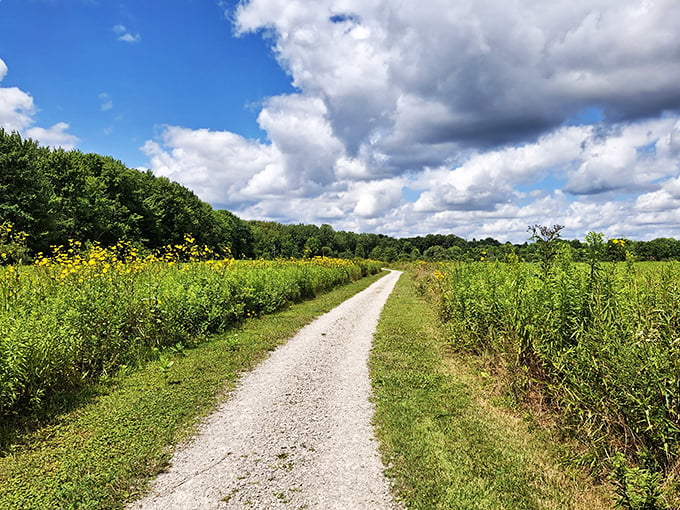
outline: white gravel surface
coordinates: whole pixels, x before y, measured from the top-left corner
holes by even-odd
[[[392,272],[304,328],[250,373],[244,376],[228,400],[209,416],[194,439],[175,453],[170,469],[155,480],[148,496],[128,507],[135,509],[223,509],[232,508],[269,509],[280,508],[313,509],[398,509],[402,507],[392,498],[371,425],[373,410],[367,361],[379,314],[401,273]]]

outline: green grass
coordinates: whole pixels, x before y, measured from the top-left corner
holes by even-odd
[[[162,362],[153,362],[130,374],[122,374],[88,390],[88,397],[80,396],[80,406],[31,431],[14,435],[14,444],[5,446],[0,462],[0,509],[115,509],[136,498],[143,492],[150,478],[164,469],[171,455],[172,446],[190,434],[200,417],[208,413],[233,385],[238,375],[251,368],[271,350],[317,316],[329,310],[382,276],[375,275],[336,289],[313,300],[294,305],[278,313],[247,321],[238,328],[191,349],[172,355],[172,366],[162,371]]]
[[[593,487],[577,473],[567,473],[565,468],[560,468],[546,441],[531,435],[526,424],[508,413],[493,406],[486,400],[483,379],[473,369],[456,359],[446,346],[448,340],[440,328],[435,308],[417,294],[410,273],[404,273],[384,309],[375,340],[371,363],[376,409],[375,421],[385,461],[389,464],[388,474],[394,481],[397,492],[409,509],[522,509],[609,508],[610,504],[602,489]]]
[[[573,263],[568,252],[564,252],[547,268],[512,260],[508,263],[492,262],[452,263],[418,267],[418,286],[435,305],[449,332],[448,342],[459,352],[476,354],[489,360],[489,372],[499,375],[507,394],[519,404],[531,404],[537,398],[553,413],[564,435],[581,444],[578,462],[611,479],[622,507],[646,510],[680,508],[680,343],[677,338],[680,325],[680,266],[677,262],[665,262]]]
[[[122,365],[139,365],[178,345],[198,344],[204,336],[222,333],[244,319],[269,313],[378,271],[381,265],[374,261],[354,261],[326,258],[295,260],[200,260],[201,251],[195,244],[179,245],[193,261],[179,263],[177,255],[140,257],[125,242],[112,248],[95,247],[81,254],[79,247],[63,249],[52,259],[40,258],[34,266],[0,266],[0,423],[17,416],[41,413],[61,396],[117,372]]]

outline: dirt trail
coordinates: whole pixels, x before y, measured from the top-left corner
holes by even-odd
[[[194,440],[176,452],[169,470],[158,477],[147,497],[129,507],[135,509],[226,509],[230,508],[365,509],[397,509],[402,507],[392,500],[371,425],[373,406],[369,403],[370,383],[367,363],[373,335],[381,311],[401,272],[392,272],[307,326],[250,373],[243,377],[237,389],[205,422]]]

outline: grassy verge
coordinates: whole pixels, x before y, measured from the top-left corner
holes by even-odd
[[[174,354],[171,360],[150,363],[131,374],[122,374],[99,387],[97,396],[88,403],[21,437],[17,443],[7,448],[0,460],[0,509],[17,509],[76,508],[80,509],[119,508],[139,495],[150,479],[167,465],[172,446],[192,432],[199,418],[212,409],[220,396],[231,387],[239,374],[251,368],[271,350],[317,316],[327,311],[367,286],[382,275],[375,275],[336,289],[313,300],[294,305],[283,311],[257,319],[248,320],[241,327],[192,349]]]
[[[625,508],[653,510],[680,509],[680,344],[677,333],[680,329],[680,265],[675,262],[650,262],[600,263],[596,253],[604,248],[592,239],[599,236],[592,234],[590,242],[593,255],[588,263],[572,263],[569,251],[564,250],[551,263],[522,263],[510,256],[507,262],[460,262],[413,265],[417,286],[434,303],[448,331],[449,342],[456,350],[483,358],[502,392],[518,404],[550,413],[564,435],[579,443],[578,463],[611,480],[618,496],[617,505]]]
[[[439,328],[435,310],[417,294],[409,274],[405,273],[398,283],[383,312],[376,336],[371,361],[376,407],[376,423],[390,477],[394,480],[397,492],[408,508],[421,509],[453,508],[460,509],[588,509],[611,508],[610,500],[603,488],[594,486],[578,474],[559,466],[553,447],[546,440],[532,435],[523,421],[490,404],[485,397],[483,378],[447,351],[445,335]]]

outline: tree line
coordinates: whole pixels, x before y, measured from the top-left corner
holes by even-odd
[[[186,233],[192,235],[198,244],[206,245],[217,251],[228,247],[236,258],[278,258],[321,256],[369,258],[391,262],[401,260],[461,260],[506,260],[511,252],[521,260],[535,260],[540,257],[538,245],[527,236],[527,242],[519,244],[502,243],[492,238],[467,240],[453,234],[435,234],[399,239],[380,234],[335,231],[330,225],[283,224],[275,222],[245,221],[228,211],[214,209],[187,188],[164,177],[157,177],[150,172],[131,169],[111,157],[39,146],[36,142],[0,128],[0,225],[12,223],[14,230],[28,233],[26,241],[30,253],[49,252],[50,246],[67,244],[69,239],[108,246],[124,240],[150,250],[171,244],[181,244]],[[640,260],[680,260],[680,241],[670,238],[660,238],[650,241],[608,240],[604,256],[606,260],[623,260],[631,257]],[[575,260],[587,260],[587,245],[579,240],[558,240],[561,244],[569,247]]]
[[[342,258],[363,257],[392,262],[421,260],[432,261],[506,261],[511,253],[520,260],[532,261],[541,260],[541,244],[534,241],[528,228],[527,241],[523,243],[502,243],[490,237],[468,240],[453,234],[435,234],[397,239],[385,235],[336,231],[329,225],[286,225],[274,222],[248,221],[253,232],[255,242],[253,250],[257,257],[299,257],[307,255],[333,256]],[[680,241],[670,238],[658,238],[651,241],[639,241],[624,239],[610,239],[604,244],[601,256],[602,261],[645,260],[680,260]],[[589,247],[587,242],[579,240],[556,239],[556,250],[568,248],[572,260],[589,261]]]
[[[42,147],[32,140],[22,138],[19,133],[0,130],[0,224],[12,224],[14,229],[28,233],[26,241],[31,252],[48,252],[51,245],[64,245],[71,239],[87,242],[97,242],[107,247],[123,239],[150,249],[181,243],[185,234],[191,234],[197,242],[218,249],[228,246],[236,257],[252,257],[252,232],[246,223],[228,211],[216,210],[201,200],[190,190],[164,177],[156,177],[149,171],[144,172],[129,168],[111,157]]]

